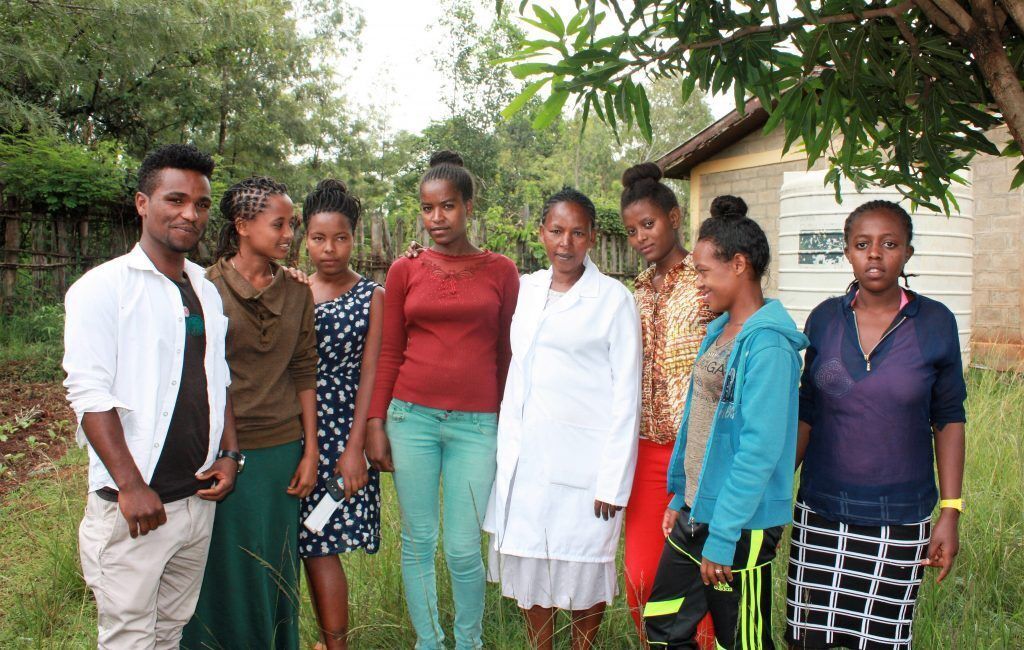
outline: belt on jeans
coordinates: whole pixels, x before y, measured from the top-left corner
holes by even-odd
[[[108,502],[118,502],[118,491],[113,489],[109,487],[104,487],[95,491],[96,495],[101,499]]]
[[[102,500],[109,502],[117,503],[119,494],[117,490],[109,487],[103,487],[95,491],[95,494]],[[192,494],[176,498],[169,501],[165,500],[163,496],[161,496],[161,502],[165,504],[184,499],[195,494],[194,492]]]

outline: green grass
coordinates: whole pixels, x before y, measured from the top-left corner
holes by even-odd
[[[19,312],[0,318],[0,380],[26,382],[61,381],[64,377],[61,365],[63,346],[64,313],[62,303]]]
[[[968,456],[965,495],[969,509],[961,521],[961,552],[952,574],[941,586],[934,583],[934,573],[929,573],[921,593],[915,628],[915,646],[922,649],[1024,648],[1024,380],[1009,374],[972,370],[969,379]],[[27,483],[0,503],[0,647],[85,647],[94,643],[95,607],[81,582],[77,557],[77,527],[83,508],[85,489],[84,453],[76,449],[56,464],[64,469]],[[352,648],[411,648],[414,642],[401,593],[398,516],[390,479],[384,481],[382,550],[372,557],[359,552],[343,559],[351,584]],[[518,609],[492,586],[488,587],[485,623],[485,647],[510,650],[528,647]],[[598,647],[614,649],[639,647],[622,596],[605,616]],[[785,552],[775,565],[775,636],[781,645],[784,617]],[[443,560],[438,560],[441,620],[450,637],[453,608]],[[304,595],[302,624],[303,648],[315,640],[315,623]],[[567,648],[567,630],[563,628],[559,648]]]

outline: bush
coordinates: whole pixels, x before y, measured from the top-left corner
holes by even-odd
[[[130,174],[128,166],[134,164],[112,145],[104,142],[94,149],[80,145],[68,143],[55,136],[40,135],[36,136],[7,136],[0,138],[0,181],[6,195],[51,215],[66,215],[86,212],[94,205],[122,202],[131,196],[129,184]]]

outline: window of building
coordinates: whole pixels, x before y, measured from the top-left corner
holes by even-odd
[[[799,247],[798,264],[803,265],[839,265],[843,258],[843,251],[844,243],[842,231],[804,231],[799,234]]]

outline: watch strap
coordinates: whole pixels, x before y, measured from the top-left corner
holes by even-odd
[[[224,458],[230,458],[238,463],[242,462],[243,456],[239,451],[233,450],[220,450],[217,455],[217,459]]]

